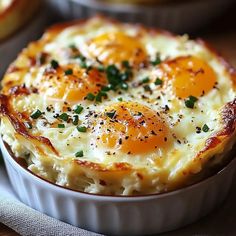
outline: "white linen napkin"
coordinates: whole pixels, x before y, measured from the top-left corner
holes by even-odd
[[[70,225],[55,219],[39,212],[25,205],[18,200],[13,190],[12,189],[9,181],[4,167],[0,165],[0,222],[4,224],[15,231],[21,235],[26,236],[66,236],[73,236],[77,235],[86,236],[96,236],[101,235],[95,233],[84,230]]]

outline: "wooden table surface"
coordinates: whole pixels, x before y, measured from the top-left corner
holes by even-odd
[[[236,185],[230,193],[228,197],[221,207],[217,209],[212,213],[204,218],[193,224],[173,232],[164,234],[162,235],[169,236],[173,236],[177,235],[181,236],[188,235],[223,235],[221,236],[230,235],[236,235]],[[236,67],[236,13],[236,3],[228,12],[218,19],[204,30],[195,34],[194,37],[200,37],[209,42],[233,65]],[[18,235],[18,234],[4,225],[0,223],[0,236],[14,236]],[[222,230],[216,231],[215,229],[220,222],[223,226],[218,228]],[[202,227],[208,228],[207,232],[203,232],[199,229]],[[232,225],[234,226],[232,229]]]

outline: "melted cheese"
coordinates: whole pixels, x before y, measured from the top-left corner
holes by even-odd
[[[57,152],[49,149],[41,150],[32,142],[16,133],[5,116],[2,120],[1,128],[4,140],[9,144],[17,157],[25,157],[28,163],[28,168],[35,173],[55,183],[77,190],[93,193],[124,195],[158,193],[178,188],[188,183],[190,176],[201,172],[205,164],[215,155],[221,160],[223,150],[229,149],[227,143],[208,152],[203,152],[197,161],[196,157],[205,147],[208,139],[223,129],[221,110],[226,103],[235,100],[235,90],[231,76],[215,54],[202,45],[183,36],[174,37],[161,33],[150,34],[148,30],[127,24],[115,24],[103,18],[93,18],[82,24],[76,24],[65,28],[48,31],[40,41],[32,44],[22,52],[12,65],[16,70],[8,71],[3,80],[3,93],[9,96],[10,87],[24,84],[27,89],[34,88],[36,92],[11,97],[11,108],[29,117],[37,108],[44,113],[37,119],[28,118],[33,127],[27,131],[33,136],[41,136],[48,139]],[[86,94],[91,93],[97,95],[109,82],[108,74],[98,69],[102,62],[106,68],[112,64],[121,73],[125,73],[124,59],[132,66],[132,77],[126,81],[128,88],[107,91],[105,97],[101,97],[102,102],[97,102],[86,99]],[[186,101],[190,95],[198,97],[193,109],[186,106]],[[122,34],[117,42],[103,41],[106,35],[119,35]],[[76,115],[79,119],[78,126],[87,128],[86,132],[79,132],[72,121]],[[204,82],[209,76],[211,81],[206,82],[207,90],[202,95],[200,91],[205,89]],[[162,63],[156,65],[150,64],[159,56]],[[78,105],[83,107],[82,113],[76,114],[75,109]],[[66,121],[58,117],[64,112],[69,117]],[[98,55],[91,52],[91,46],[100,50]],[[165,67],[169,62],[177,60],[174,66]],[[205,124],[210,129],[206,132],[202,131]],[[87,71],[84,67],[85,60],[87,66],[93,68]],[[194,81],[186,85],[188,77]],[[182,88],[188,91],[187,95],[181,92]],[[83,155],[75,156],[79,151],[83,151]],[[52,60],[56,60],[58,65],[52,64]],[[32,65],[32,56],[36,61]],[[65,128],[58,128],[61,123]],[[132,46],[130,41],[135,40]]]

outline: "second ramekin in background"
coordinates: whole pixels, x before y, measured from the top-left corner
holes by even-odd
[[[177,1],[169,1],[166,3],[150,5],[151,4],[137,5],[125,3],[119,3],[110,1],[98,0],[47,0],[51,5],[53,9],[57,11],[61,17],[65,19],[86,18],[99,13],[117,18],[118,20],[145,24],[146,25],[158,27],[178,33],[187,33],[192,32],[204,26],[227,9],[234,0],[195,0],[189,1],[185,0]]]
[[[42,33],[45,27],[48,23],[48,19],[47,10],[43,4],[43,2],[39,0],[30,1],[26,0],[12,0],[12,4],[7,7],[4,12],[0,12],[0,78],[7,68],[9,64],[16,56],[27,44],[29,42],[39,37]],[[25,14],[25,17],[22,16]]]

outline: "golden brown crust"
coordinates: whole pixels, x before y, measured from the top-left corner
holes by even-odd
[[[129,164],[124,162],[120,163],[115,163],[109,168],[106,167],[101,164],[88,161],[87,161],[76,159],[75,158],[74,163],[77,164],[82,167],[87,168],[91,170],[102,172],[115,171],[127,171],[132,170],[132,166]]]
[[[236,99],[234,99],[234,101],[227,103],[223,108],[221,112],[221,120],[223,124],[223,129],[217,133],[213,136],[207,139],[205,145],[204,149],[199,152],[196,156],[195,159],[199,158],[204,153],[214,148],[218,145],[219,145],[228,138],[232,136],[235,132],[236,122]]]
[[[28,95],[32,92],[30,90],[23,85],[17,85],[19,86],[14,86],[10,88],[9,93],[10,94],[14,96],[23,95]]]
[[[224,124],[224,128],[220,133],[220,135],[224,135],[228,136],[232,135],[235,131],[236,121],[236,99],[235,99],[231,102],[227,103],[224,107],[222,111],[222,120]]]
[[[22,136],[26,138],[26,139],[35,140],[41,143],[51,149],[54,153],[54,154],[59,155],[57,151],[51,143],[50,140],[44,137],[40,136],[34,136],[30,134],[29,133],[21,120],[25,114],[17,113],[11,110],[11,107],[9,103],[9,97],[2,94],[0,94],[0,112],[2,116],[6,116],[8,118],[16,132],[17,133]],[[29,117],[27,116],[26,116],[27,118]]]

